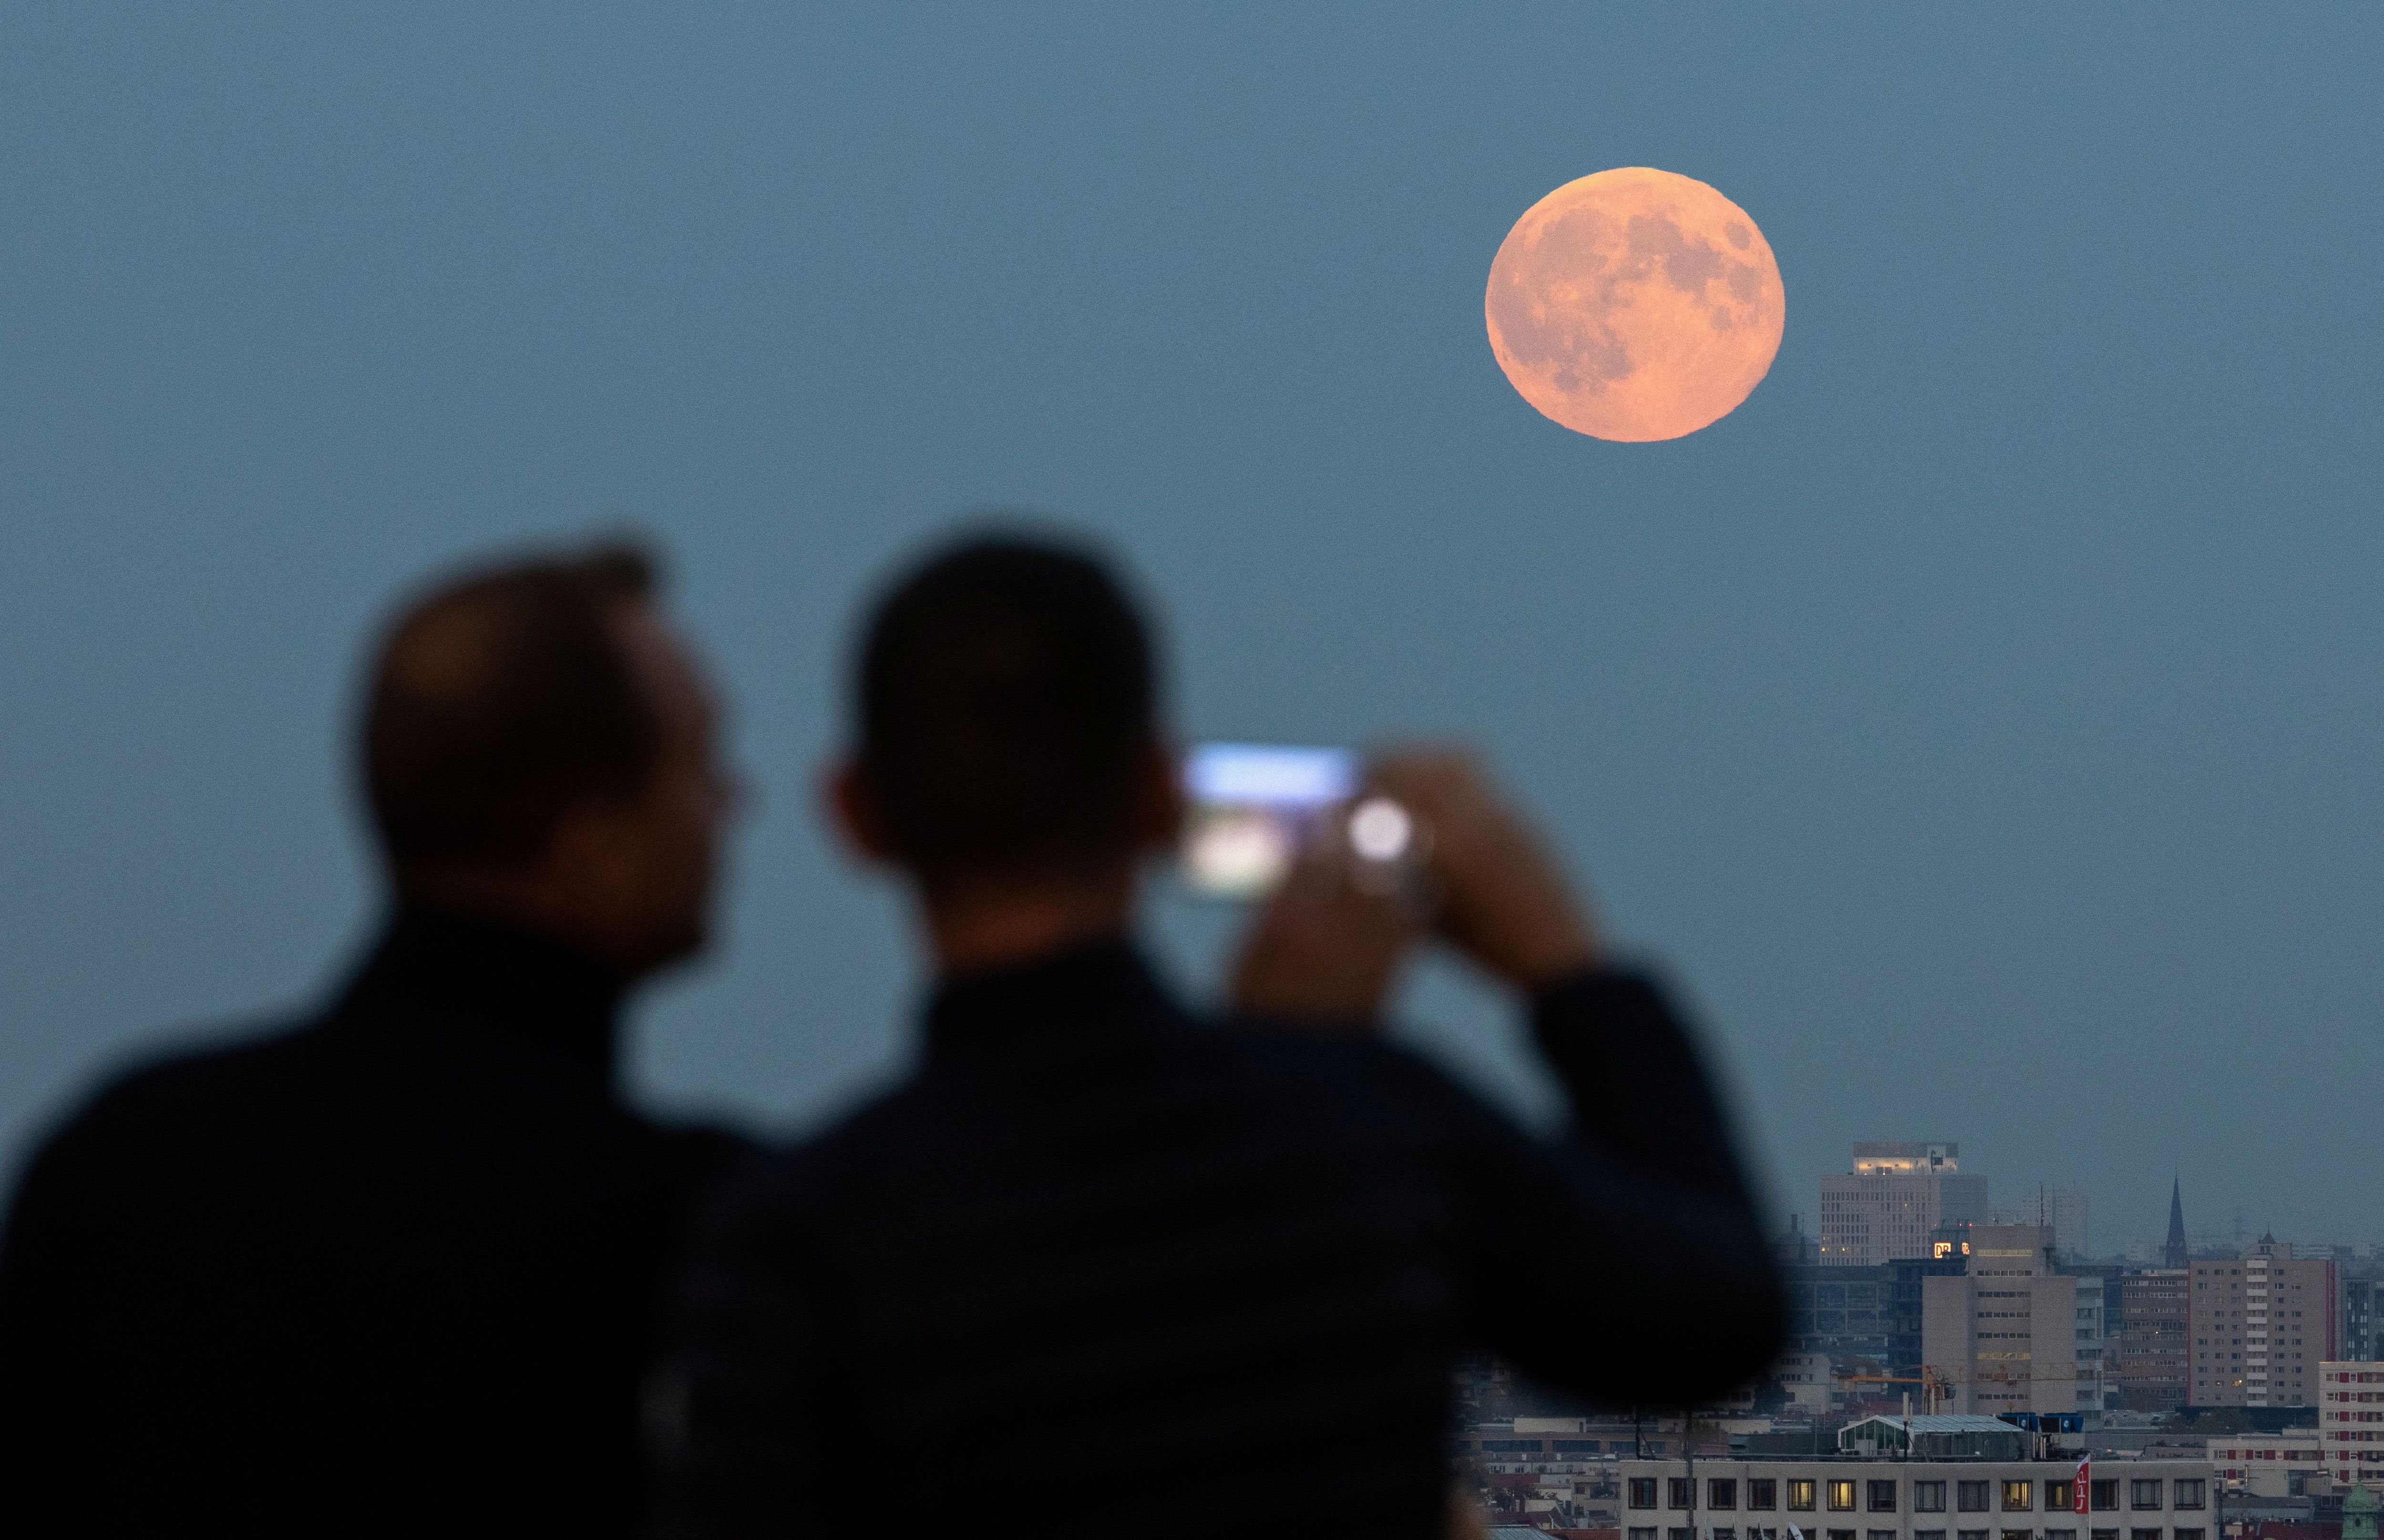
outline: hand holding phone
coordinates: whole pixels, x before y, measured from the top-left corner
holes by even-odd
[[[1307,848],[1253,920],[1241,950],[1231,986],[1235,1009],[1243,1015],[1363,1029],[1375,1024],[1402,962],[1425,931],[1420,913],[1393,888],[1353,883],[1345,855],[1321,841]]]
[[[1429,824],[1381,791],[1361,795],[1363,768],[1358,755],[1347,749],[1214,743],[1198,746],[1186,757],[1183,773],[1187,806],[1180,864],[1186,884],[1203,896],[1228,899],[1260,899],[1278,888],[1304,853],[1322,847],[1338,858],[1348,879],[1370,891],[1396,895],[1420,909],[1429,909],[1428,862],[1432,840]]]
[[[1473,755],[1443,749],[1406,751],[1384,757],[1372,770],[1368,784],[1410,812],[1433,834],[1432,868],[1438,901],[1434,928],[1483,968],[1521,988],[1532,989],[1597,962],[1601,950],[1590,916],[1543,838],[1502,795]]]
[[[1316,826],[1286,868],[1291,875],[1253,922],[1235,974],[1235,1006],[1250,1013],[1350,1022],[1374,1018],[1406,952],[1429,926],[1490,973],[1521,989],[1533,989],[1596,962],[1600,950],[1588,915],[1545,843],[1501,795],[1471,755],[1446,751],[1413,751],[1390,754],[1372,765],[1344,817]],[[1426,881],[1435,902],[1427,908],[1411,901],[1406,882]]]
[[[1180,864],[1183,876],[1193,891],[1213,898],[1251,899],[1266,896],[1284,881],[1298,854],[1317,838],[1328,817],[1357,792],[1360,770],[1358,755],[1345,749],[1209,742],[1186,754],[1183,773],[1187,806]]]

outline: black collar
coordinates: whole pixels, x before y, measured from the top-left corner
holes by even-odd
[[[341,1000],[341,1012],[360,1010],[379,1018],[401,1015],[416,1024],[475,1042],[501,1044],[572,1062],[613,1084],[617,1067],[620,1010],[626,986],[617,976],[577,951],[549,938],[488,921],[408,905],[400,908]]]
[[[981,1046],[1028,1027],[1111,1026],[1177,1016],[1177,1009],[1133,944],[1111,936],[1024,962],[949,977],[939,983],[925,1010],[925,1031],[930,1055],[947,1054],[958,1048]]]

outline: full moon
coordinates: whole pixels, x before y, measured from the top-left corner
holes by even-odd
[[[1526,211],[1505,238],[1491,267],[1484,306],[1490,343],[1510,384],[1537,410],[1566,428],[1608,441],[1648,441],[1678,438],[1706,427],[1736,408],[1766,375],[1782,337],[1785,292],[1772,251],[1751,217],[1712,186],[1686,177],[1645,167],[1601,171],[1558,187]]]

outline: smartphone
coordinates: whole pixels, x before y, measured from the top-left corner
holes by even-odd
[[[1194,748],[1183,760],[1183,785],[1189,803],[1179,863],[1183,878],[1193,891],[1208,897],[1246,900],[1263,896],[1280,883],[1304,843],[1314,834],[1322,819],[1358,791],[1360,775],[1360,756],[1347,749],[1210,742]]]

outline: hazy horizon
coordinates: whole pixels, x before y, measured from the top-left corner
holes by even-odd
[[[0,1165],[123,1057],[309,999],[354,954],[377,909],[345,779],[350,684],[370,628],[398,591],[463,557],[631,522],[671,552],[677,605],[718,664],[760,802],[739,845],[720,953],[641,1009],[634,1077],[644,1099],[794,1128],[850,1101],[900,1062],[918,985],[894,897],[843,867],[810,815],[812,776],[835,741],[844,638],[860,598],[907,552],[977,509],[1030,508],[1110,543],[1165,617],[1185,736],[1355,745],[1411,732],[1477,741],[1550,829],[1628,953],[1658,960],[1696,1007],[1782,1223],[1862,1137],[1954,1138],[2001,1204],[2052,1181],[2088,1192],[2097,1248],[2164,1233],[2173,1173],[2192,1223],[2312,1242],[2384,1239],[2384,1193],[2367,1177],[2384,985],[2384,542],[2374,484],[2384,437],[2384,168],[2374,153],[2384,16],[2371,6],[1738,14],[1345,7],[1243,17],[1049,6],[996,12],[595,6],[369,12],[18,10],[0,66]],[[1677,442],[1611,445],[1561,429],[1515,395],[1484,338],[1484,282],[1513,220],[1567,180],[1636,164],[1707,180],[1758,221],[1783,274],[1788,323],[1769,376],[1732,415]],[[1434,966],[1402,1002],[1411,1036],[1515,1105],[1546,1111],[1547,1089],[1494,996]],[[1232,916],[1163,893],[1152,930],[1178,976],[1204,987]]]

